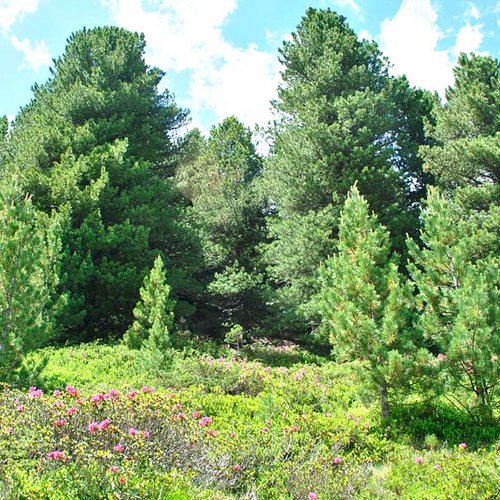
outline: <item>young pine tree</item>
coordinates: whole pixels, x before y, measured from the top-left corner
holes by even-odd
[[[149,274],[145,279],[143,287],[140,290],[140,299],[133,311],[135,320],[125,335],[125,340],[130,347],[137,349],[143,346],[153,348],[162,351],[169,347],[171,343],[170,336],[174,323],[173,311],[175,304],[173,300],[169,298],[170,291],[170,287],[166,282],[163,260],[159,255],[155,260],[154,265]]]
[[[419,327],[437,355],[437,360],[447,380],[446,394],[450,400],[482,419],[490,419],[499,402],[500,390],[500,371],[498,367],[498,357],[500,353],[500,248],[498,236],[500,228],[500,206],[486,202],[481,209],[458,198],[462,191],[456,193],[455,199],[449,201],[437,191],[432,191],[429,196],[426,209],[423,213],[424,228],[421,235],[423,248],[418,247],[414,241],[409,241],[410,256],[414,259],[409,269],[418,290],[417,301],[420,312]],[[484,191],[491,194],[491,189],[485,188],[471,188],[475,191]],[[463,197],[470,202],[472,197],[470,189]],[[481,198],[485,193],[473,193]]]
[[[412,360],[413,344],[410,330],[412,311],[411,289],[398,272],[396,262],[390,258],[389,232],[377,220],[374,214],[370,215],[367,201],[362,197],[354,185],[349,194],[340,219],[338,253],[328,260],[322,270],[322,284],[319,299],[323,322],[338,359],[357,360],[364,361],[371,380],[379,388],[382,418],[389,416],[388,390],[397,385],[408,371]]]
[[[17,187],[15,180],[10,178],[0,182],[0,380],[9,380],[19,365],[25,352],[42,344],[50,337],[53,326],[53,313],[58,302],[54,300],[55,288],[58,282],[58,266],[60,254],[60,221],[58,217],[50,218],[36,212],[30,199]]]

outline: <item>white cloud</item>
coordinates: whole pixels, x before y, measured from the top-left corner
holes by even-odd
[[[447,50],[437,50],[437,43],[443,36],[437,24],[437,14],[429,0],[404,0],[395,16],[391,19],[386,18],[381,25],[380,45],[382,50],[389,58],[393,66],[393,74],[406,74],[410,82],[414,85],[437,91],[442,95],[447,86],[453,83],[452,63]]]
[[[358,34],[358,38],[361,40],[365,39],[366,40],[373,40],[373,37],[369,31],[365,30],[361,30]]]
[[[227,48],[224,57],[224,61],[220,67],[213,67],[201,72],[195,72],[191,85],[190,91],[195,108],[206,106],[213,111],[219,121],[230,115],[235,114],[246,124],[263,123],[270,118],[269,103],[275,96],[275,92],[278,82],[278,74],[274,55],[259,50],[254,46],[250,46],[246,49]]]
[[[463,52],[478,52],[483,39],[482,25],[473,25],[468,21],[457,33],[454,45],[445,50],[436,48],[438,43],[444,36],[437,23],[437,14],[430,0],[403,0],[399,9],[395,16],[391,19],[386,18],[381,25],[380,46],[384,54],[388,56],[393,66],[392,70],[393,74],[406,74],[409,80],[413,85],[437,91],[443,97],[446,87],[453,84],[453,67],[459,54]],[[480,15],[476,6],[471,3],[465,16],[476,18]],[[454,32],[451,28],[447,33],[447,38]]]
[[[0,29],[4,35],[8,33],[12,25],[19,21],[27,14],[35,12],[38,7],[38,0],[0,0]]]
[[[354,0],[331,0],[334,5],[338,7],[343,8],[345,7],[350,9],[356,13],[360,13],[361,9],[358,3]]]
[[[478,20],[480,16],[480,13],[476,5],[475,5],[471,3],[469,6],[469,7],[465,13],[466,16],[469,17],[474,18],[472,19]]]
[[[31,69],[38,72],[42,66],[49,65],[51,61],[50,53],[46,42],[42,40],[33,41],[28,39],[19,40],[16,36],[11,34],[11,29],[14,25],[22,20],[26,15],[34,13],[38,8],[39,0],[0,0],[0,31],[4,38],[8,39],[14,48],[23,54],[23,60],[17,69]]]
[[[32,41],[28,39],[19,40],[15,35],[11,35],[10,40],[14,48],[22,53],[24,57],[18,69],[30,69],[37,72],[44,66],[50,65],[51,61],[51,56],[47,45],[45,41]]]
[[[175,72],[188,71],[190,75],[188,106],[191,110],[196,125],[201,126],[200,117],[204,110],[213,113],[219,120],[233,113],[248,125],[266,122],[270,117],[269,100],[274,97],[279,73],[277,58],[273,54],[260,50],[254,44],[244,48],[235,47],[224,38],[222,27],[227,18],[236,8],[236,0],[131,0],[101,0],[110,10],[112,18],[117,25],[145,34],[147,45],[146,57],[149,64],[159,67],[167,72]]]
[[[477,25],[473,26],[467,22],[466,25],[461,28],[457,35],[456,42],[453,50],[455,55],[458,56],[462,52],[469,53],[477,50],[480,46],[482,42],[483,36],[481,32],[481,26]]]

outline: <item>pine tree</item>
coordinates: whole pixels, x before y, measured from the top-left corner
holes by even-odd
[[[401,251],[405,251],[405,236],[407,232],[414,234],[418,225],[417,206],[429,177],[422,172],[422,162],[418,155],[418,145],[427,143],[422,119],[431,111],[432,100],[427,93],[412,89],[404,78],[395,79],[388,76],[388,66],[374,42],[360,41],[343,17],[330,10],[319,10],[310,8],[289,41],[285,41],[279,55],[283,65],[282,80],[274,106],[278,119],[271,133],[274,141],[270,157],[266,162],[261,186],[269,202],[268,228],[272,241],[264,247],[263,255],[271,285],[277,290],[273,301],[283,329],[303,331],[315,325],[315,320],[306,305],[316,290],[316,273],[320,265],[333,250],[341,207],[351,186],[356,181],[373,210],[391,233],[391,242]]]
[[[454,189],[458,187],[498,184],[500,179],[500,62],[492,57],[461,54],[454,69],[455,81],[453,86],[446,90],[446,103],[436,111],[436,125],[431,131],[436,144],[432,147],[422,147],[421,153],[425,161],[425,168],[434,174],[442,187],[446,189]]]
[[[133,311],[135,320],[125,335],[125,340],[130,347],[137,349],[144,346],[164,352],[171,344],[170,336],[172,332],[174,323],[173,311],[175,303],[169,296],[171,287],[167,284],[162,257],[157,256],[154,265],[140,290],[140,299]]]
[[[55,299],[55,291],[58,281],[58,268],[60,256],[60,236],[61,222],[58,217],[49,218],[41,214],[37,214],[29,197],[22,192],[14,177],[0,181],[0,377],[4,380],[11,378],[26,352],[48,342],[54,330],[54,312],[64,298]]]
[[[199,266],[196,238],[186,224],[186,202],[176,188],[172,179],[178,146],[175,137],[177,130],[185,121],[186,113],[177,107],[168,91],[160,92],[158,88],[163,74],[160,70],[148,67],[144,60],[145,42],[143,37],[114,26],[81,31],[71,36],[63,55],[55,60],[51,78],[45,84],[34,87],[34,100],[17,116],[8,141],[9,160],[6,169],[21,172],[25,190],[31,194],[34,206],[48,214],[55,209],[69,214],[69,222],[63,235],[64,255],[60,291],[69,294],[68,306],[59,319],[62,339],[81,340],[121,335],[129,326],[141,283],[158,252],[162,253],[171,272],[169,277],[175,293],[179,298],[177,312],[181,316],[188,316],[193,307],[190,303],[198,285],[192,274]]]
[[[359,360],[363,361],[372,381],[380,391],[382,418],[389,416],[388,391],[399,384],[408,373],[412,361],[413,345],[411,329],[412,306],[411,289],[399,272],[395,260],[390,258],[389,232],[377,222],[377,217],[369,213],[368,204],[354,186],[348,195],[340,218],[338,252],[325,263],[322,272],[321,287],[318,298],[324,323],[323,327],[328,335],[338,360]]]
[[[234,117],[230,117],[213,127],[207,141],[198,133],[192,132],[188,156],[178,170],[177,176],[181,189],[192,203],[191,216],[202,243],[205,268],[201,278],[207,284],[208,292],[203,298],[206,306],[198,312],[204,316],[204,332],[220,333],[221,325],[241,324],[245,329],[254,328],[262,314],[263,306],[260,291],[260,276],[256,268],[257,245],[264,241],[264,205],[256,190],[256,181],[262,172],[262,160],[255,150],[250,130]],[[195,154],[189,154],[192,150],[197,150]]]
[[[421,236],[424,248],[419,248],[413,240],[408,242],[413,261],[409,268],[414,282],[418,290],[417,301],[420,313],[418,325],[427,340],[448,380],[447,395],[451,400],[480,418],[491,418],[500,396],[500,371],[498,367],[498,358],[500,351],[500,337],[498,329],[500,324],[500,248],[498,236],[500,232],[500,207],[493,203],[486,203],[480,208],[470,201],[481,191],[492,192],[488,187],[471,189],[464,198],[449,200],[436,190],[431,192],[422,216],[424,224]],[[479,198],[485,198],[481,192]]]

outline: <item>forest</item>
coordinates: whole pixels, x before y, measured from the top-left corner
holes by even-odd
[[[33,97],[11,122],[0,118],[0,384],[0,498],[304,498],[497,498],[500,494],[500,185],[500,67],[498,59],[481,54],[460,54],[445,98],[410,85],[406,76],[391,76],[390,64],[373,41],[359,39],[344,17],[329,9],[310,9],[278,51],[282,69],[277,99],[271,103],[276,119],[263,130],[269,149],[264,154],[256,146],[256,133],[233,116],[212,127],[207,136],[189,125],[189,111],[178,106],[170,90],[160,90],[164,72],[145,63],[145,36],[116,27],[85,28],[69,36],[64,53],[54,60],[49,80],[33,87]]]

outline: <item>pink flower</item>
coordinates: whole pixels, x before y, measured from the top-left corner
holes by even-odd
[[[92,395],[90,398],[91,403],[95,404],[93,405],[98,405],[100,401],[104,400],[104,395],[100,393],[99,393]]]
[[[437,360],[442,362],[447,361],[447,358],[445,354],[441,353],[440,352],[437,356]]]
[[[72,385],[68,385],[66,388],[66,392],[70,395],[75,397],[78,396],[78,391]]]
[[[334,456],[333,463],[336,465],[340,464],[342,462],[342,458],[341,457],[337,455],[335,458]]]
[[[439,463],[434,465],[434,469],[438,471],[442,469],[442,467]]]
[[[88,432],[93,433],[98,430],[99,430],[99,423],[97,422],[92,422],[88,425],[87,430],[88,428]]]
[[[109,471],[115,473],[119,472],[119,467],[114,465],[112,465],[109,467]]]
[[[179,410],[181,410],[183,406],[182,403],[177,403],[176,405],[176,409]]]
[[[47,458],[50,460],[65,460],[66,458],[66,456],[64,452],[63,451],[59,451],[55,450],[48,453],[47,454]]]
[[[104,394],[104,399],[110,400],[108,399],[115,400],[119,398],[119,392],[115,389],[111,389],[107,392],[109,393]]]
[[[200,419],[199,424],[200,426],[204,427],[209,425],[212,424],[212,418],[207,416],[205,416]]]
[[[270,426],[272,422],[271,423],[271,419],[270,421],[269,419],[265,421],[265,425],[268,426]]]
[[[458,447],[463,450],[467,449],[468,445],[464,442],[463,442],[459,444]]]
[[[63,426],[67,424],[67,421],[64,419],[60,419],[53,422],[53,424],[54,426],[59,427]]]
[[[24,408],[25,409],[23,405],[20,405],[16,406],[16,411],[20,413],[24,412]]]
[[[124,484],[126,481],[124,477],[122,475],[119,479],[119,483],[122,484]]]
[[[35,386],[31,386],[29,390],[29,396],[32,398],[40,398],[43,394],[43,390],[39,389],[38,390]]]
[[[201,413],[198,411],[193,411],[192,413],[192,417],[196,419],[197,419],[201,417]]]
[[[85,402],[81,399],[79,398],[74,402],[79,405],[83,405],[84,403]]]
[[[232,469],[235,471],[241,471],[241,469],[242,469],[240,464],[237,464],[233,465]]]
[[[61,395],[62,393],[63,392],[58,389],[57,389],[53,391],[52,395],[56,397]]]
[[[78,409],[74,407],[70,407],[66,410],[66,414],[68,415],[72,415],[78,413]]]
[[[177,414],[177,418],[181,420],[187,419],[186,418],[186,417],[184,413],[183,412],[180,412]]]
[[[423,457],[419,456],[416,456],[414,460],[417,464],[423,463]]]
[[[147,386],[143,386],[141,389],[142,392],[144,393],[148,393],[155,392],[156,390],[155,388]]]
[[[269,428],[265,426],[261,428],[261,432],[265,433],[269,432]]]
[[[114,446],[113,449],[115,452],[119,453],[123,452],[124,448],[123,445],[119,444],[118,444]]]
[[[207,435],[214,437],[217,437],[219,433],[217,433],[219,432],[213,429],[210,429],[206,431]]]
[[[60,408],[64,406],[62,401],[58,400],[57,400],[53,402],[52,405],[53,408]]]
[[[310,492],[308,495],[308,500],[317,500],[318,497],[316,493],[314,492]]]
[[[143,431],[142,434],[145,439],[148,439],[150,436],[150,432],[148,431]]]
[[[136,395],[137,397],[138,391],[136,390],[130,390],[126,395],[127,398],[131,400],[135,399]]]
[[[6,427],[6,432],[7,434],[11,434],[14,430],[15,429],[11,426],[7,428]]]
[[[109,427],[110,423],[110,420],[108,419],[104,419],[98,424],[98,428],[100,431],[104,431],[105,430]]]
[[[129,427],[128,434],[131,436],[137,436],[139,433],[140,432],[136,429],[132,427],[130,429]]]

